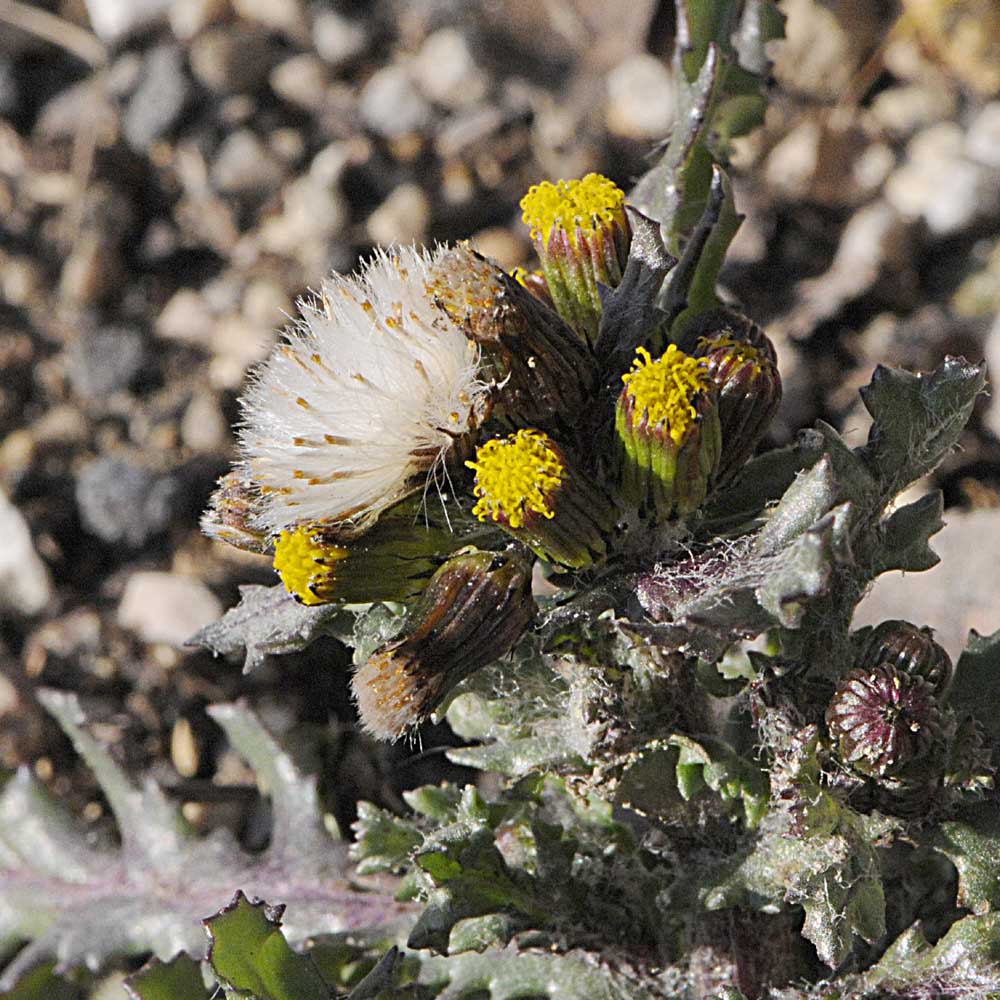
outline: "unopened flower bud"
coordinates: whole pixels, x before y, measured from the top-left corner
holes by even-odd
[[[533,186],[521,201],[524,222],[529,226],[551,297],[557,310],[576,332],[592,344],[596,342],[602,313],[599,285],[615,288],[621,282],[629,251],[631,232],[625,208],[625,193],[606,177],[592,172],[580,180],[545,182]]]
[[[524,429],[509,437],[488,441],[477,450],[476,460],[465,463],[476,472],[474,492],[478,500],[472,512],[483,522],[496,524],[527,545],[542,558],[569,568],[582,569],[603,558],[607,550],[606,539],[614,529],[616,512],[612,501],[570,462],[562,448],[547,435],[537,430]]]
[[[924,678],[901,671],[890,665],[880,665],[870,670],[854,669],[849,672],[827,708],[826,719],[831,737],[836,743],[841,760],[859,773],[874,777],[892,776],[928,752],[942,733],[942,715],[931,685]]]
[[[468,543],[470,535],[466,529],[456,532],[422,523],[414,517],[414,504],[403,502],[396,512],[390,510],[365,535],[347,540],[332,527],[322,522],[309,523],[281,532],[275,544],[274,565],[286,589],[304,605],[314,605],[333,602],[366,603],[381,601],[408,601],[420,595],[448,554]]]
[[[428,717],[446,695],[461,679],[509,652],[533,620],[535,608],[531,592],[531,568],[528,561],[515,553],[484,552],[469,548],[457,552],[436,572],[413,614],[404,637],[380,647],[354,674],[352,685],[362,725],[378,739],[394,740]]]
[[[781,379],[770,352],[746,340],[738,339],[728,332],[719,332],[700,337],[693,353],[708,363],[708,374],[718,390],[718,409],[722,442],[721,456],[714,482],[719,486],[732,479],[751,456],[766,431],[781,401],[782,391]],[[767,342],[766,336],[758,329],[757,343]]]
[[[948,764],[944,779],[945,785],[951,788],[978,795],[993,789],[995,778],[990,745],[982,726],[974,717],[968,716],[958,725],[948,758]]]
[[[870,669],[878,665],[888,665],[904,672],[922,677],[930,684],[936,695],[940,695],[948,686],[953,670],[951,659],[947,653],[933,638],[933,630],[918,627],[907,622],[898,620],[887,620],[859,636],[855,666],[861,669]]]
[[[625,384],[616,406],[615,426],[620,446],[622,496],[640,508],[653,508],[658,519],[689,514],[703,503],[720,458],[721,440],[716,394],[705,359],[694,359],[673,345],[656,361],[645,348],[639,347],[632,369],[621,377]]]
[[[495,416],[503,417],[515,426],[574,427],[583,408],[591,402],[596,382],[596,364],[592,354],[555,311],[545,305],[512,276],[464,244],[449,250],[430,271],[428,291],[437,304],[480,350],[483,370],[492,380],[491,395]]]
[[[257,515],[254,487],[242,470],[236,469],[222,477],[201,520],[201,529],[208,536],[243,550],[258,553],[266,552],[269,547],[267,532],[256,529],[255,520]]]

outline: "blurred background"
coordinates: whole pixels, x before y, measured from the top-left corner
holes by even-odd
[[[673,124],[673,7],[653,0],[412,0],[54,0],[44,3],[0,2],[0,770],[26,763],[91,824],[109,823],[101,794],[32,695],[41,684],[79,691],[123,764],[158,776],[197,825],[231,824],[252,845],[267,834],[249,773],[202,710],[208,703],[245,696],[321,780],[341,824],[351,821],[358,796],[395,806],[401,789],[457,773],[439,751],[448,734],[427,727],[421,747],[375,745],[358,733],[347,687],[348,655],[331,639],[243,679],[240,665],[183,647],[185,639],[238,600],[238,584],[274,582],[266,561],[208,541],[198,530],[198,514],[232,457],[238,394],[248,367],[265,357],[297,298],[331,269],[349,271],[375,243],[471,239],[507,267],[530,260],[517,202],[531,183],[599,170],[628,188]],[[786,395],[770,443],[787,443],[799,428],[825,418],[860,445],[869,425],[857,394],[878,362],[926,370],[951,353],[1000,366],[1000,9],[995,0],[783,0],[788,40],[775,45],[772,99],[765,127],[738,144],[734,164],[737,205],[747,216],[722,275],[725,294],[766,327],[778,348]],[[1000,628],[1000,398],[983,397],[959,450],[919,489],[944,488],[949,522],[935,543],[944,563],[928,574],[883,578],[859,613],[863,622],[898,616],[933,625],[953,655],[970,627]]]

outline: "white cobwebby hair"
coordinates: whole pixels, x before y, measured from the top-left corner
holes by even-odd
[[[259,492],[255,527],[273,533],[313,519],[363,526],[413,488],[415,477],[434,474],[457,437],[475,430],[484,413],[488,386],[477,377],[479,350],[433,302],[428,291],[428,271],[449,249],[443,246],[433,251],[406,247],[377,252],[354,277],[330,277],[316,298],[298,303],[301,319],[287,330],[269,358],[257,369],[242,400],[241,467]]]

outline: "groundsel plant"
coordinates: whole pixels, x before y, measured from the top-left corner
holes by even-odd
[[[922,624],[896,620],[853,630],[854,609],[879,573],[926,570],[938,560],[928,541],[943,523],[941,493],[898,498],[955,448],[986,381],[983,366],[952,357],[927,374],[877,368],[861,395],[873,421],[867,442],[854,448],[823,422],[784,448],[767,448],[768,427],[782,396],[779,356],[764,330],[716,291],[724,254],[740,222],[724,168],[728,142],[763,115],[764,44],[781,26],[765,1],[678,0],[675,69],[679,117],[669,142],[630,193],[599,174],[532,185],[521,205],[539,262],[510,274],[469,245],[381,250],[354,276],[329,279],[247,384],[237,458],[202,520],[211,538],[269,556],[278,577],[273,587],[242,587],[242,602],[191,640],[220,654],[245,653],[245,670],[330,635],[353,648],[353,690],[361,724],[377,740],[417,739],[427,720],[445,720],[457,738],[451,761],[492,775],[488,781],[410,790],[403,815],[360,802],[352,843],[332,842],[315,791],[244,705],[209,710],[270,790],[275,820],[269,851],[251,859],[210,839],[187,838],[155,784],[135,790],[86,732],[80,706],[50,692],[44,702],[99,775],[122,828],[122,852],[66,854],[67,833],[35,843],[53,809],[24,775],[0,795],[0,934],[35,939],[6,970],[0,989],[48,975],[44,959],[94,968],[119,951],[157,955],[128,985],[139,1000],[205,1000],[219,984],[229,996],[282,1000],[389,997],[509,1000],[923,998],[1000,995],[1000,816],[993,786],[1000,715],[1000,634],[975,636],[955,662]]]

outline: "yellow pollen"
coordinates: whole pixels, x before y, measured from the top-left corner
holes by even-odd
[[[305,605],[317,605],[333,600],[336,580],[336,564],[348,556],[347,549],[322,542],[316,532],[307,526],[301,526],[292,531],[282,531],[276,543],[273,564],[286,590]]]
[[[636,414],[646,413],[647,426],[652,428],[665,421],[675,444],[680,444],[692,422],[697,419],[697,411],[693,403],[694,398],[711,387],[707,361],[688,356],[674,345],[670,345],[662,356],[654,361],[645,347],[639,347],[631,371],[622,376],[626,394],[631,398]]]
[[[523,527],[527,513],[537,513],[550,520],[556,515],[550,504],[553,494],[561,485],[566,474],[565,466],[548,436],[538,430],[521,430],[507,438],[491,440],[478,449],[475,462],[470,461],[465,464],[476,472],[474,492],[479,499],[472,512],[482,521],[505,519],[511,528]]]
[[[600,174],[590,173],[580,180],[561,180],[554,184],[548,181],[532,186],[520,202],[524,223],[530,227],[532,239],[540,238],[547,243],[554,226],[566,230],[575,244],[577,230],[592,233],[616,222],[623,226],[628,225],[624,210],[625,194],[614,182]]]

